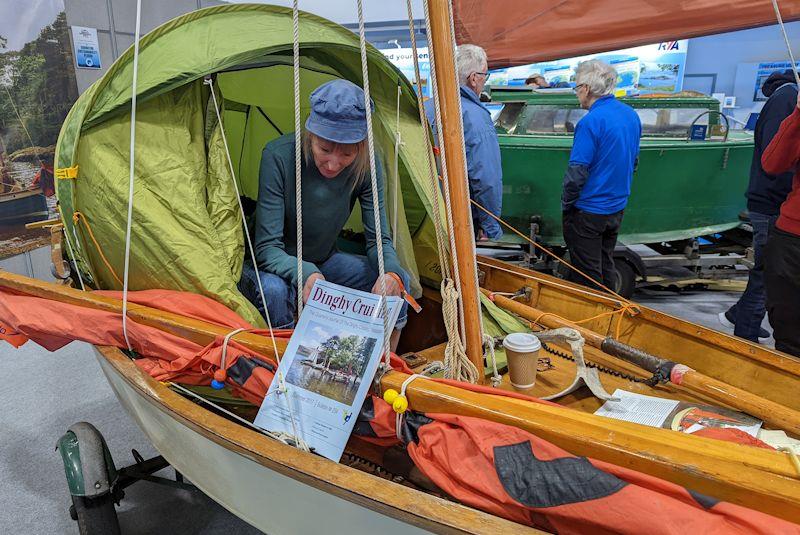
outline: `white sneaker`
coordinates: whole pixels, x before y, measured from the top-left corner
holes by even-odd
[[[724,326],[730,329],[734,329],[735,327],[734,323],[731,322],[726,316],[726,312],[720,312],[718,315],[719,322]]]

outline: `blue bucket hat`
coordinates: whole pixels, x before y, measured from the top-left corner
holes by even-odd
[[[363,141],[367,134],[367,128],[363,89],[350,81],[339,79],[325,83],[314,90],[310,97],[311,111],[305,125],[308,131],[320,137],[333,142],[351,144]]]

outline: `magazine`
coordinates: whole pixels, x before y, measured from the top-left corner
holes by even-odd
[[[384,337],[384,323],[381,313],[380,296],[355,290],[325,281],[317,281],[314,285],[255,421],[255,425],[270,431],[288,433],[304,440],[316,453],[338,462],[343,452],[380,362]],[[394,325],[399,315],[402,301],[396,297],[387,297],[386,306],[390,325]],[[285,392],[278,391],[281,377],[286,388]]]
[[[714,406],[653,397],[617,389],[613,394],[619,401],[607,401],[594,414],[655,427],[660,427],[690,434],[705,428],[735,428],[757,437],[762,421],[737,411]]]

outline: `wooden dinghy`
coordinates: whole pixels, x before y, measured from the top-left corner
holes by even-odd
[[[453,231],[460,270],[467,357],[484,371],[477,286],[472,275],[477,265],[482,287],[497,303],[537,329],[577,325],[586,343],[586,360],[603,367],[599,380],[607,391],[621,388],[651,395],[746,409],[772,426],[797,434],[800,406],[792,396],[800,371],[792,358],[617,299],[490,259],[475,259],[462,159],[447,1],[430,1],[432,47],[436,49],[442,110],[449,126],[442,142],[452,178],[447,184],[453,199]],[[226,418],[210,405],[198,405],[152,379],[117,348],[100,347],[97,359],[118,397],[166,459],[214,499],[255,526],[273,533],[309,532],[321,528],[357,533],[425,531],[445,533],[499,533],[531,529],[432,495],[424,476],[407,477],[412,489],[274,442],[237,420]],[[186,125],[170,124],[175,136],[155,136],[164,145],[186,133],[186,163],[179,170],[158,168],[139,201],[131,252],[132,284],[138,288],[175,287],[214,297],[245,317],[253,311],[236,295],[234,282],[235,263],[223,255],[237,249],[215,240],[242,232],[240,218],[213,219],[225,210],[213,204],[186,211],[183,200],[170,206],[169,188],[193,186],[186,176],[210,177],[185,195],[218,200],[231,193],[212,180],[228,172],[220,162],[219,133],[194,112],[206,109],[208,92],[200,78],[210,74],[226,74],[232,80],[287,66],[285,41],[264,49],[264,39],[287,34],[287,12],[266,6],[239,5],[211,8],[180,18],[157,29],[142,40],[141,68],[164,68],[162,43],[185,46],[192,41],[192,25],[199,26],[204,36],[216,35],[235,18],[238,39],[217,43],[227,53],[194,73],[187,64],[166,80],[143,76],[141,94],[151,99],[140,108],[144,129],[174,117],[193,117]],[[569,452],[655,476],[702,494],[800,523],[800,480],[790,457],[782,453],[592,416],[600,402],[582,388],[559,400],[560,406],[473,390],[469,385],[417,378],[406,389],[410,410],[475,417],[525,430]],[[125,151],[92,154],[92,143],[112,144],[130,128],[120,111],[127,105],[124,77],[132,72],[130,50],[81,98],[65,124],[57,154],[58,166],[73,169],[76,179],[59,181],[60,206],[73,262],[95,287],[121,288],[114,266],[122,265],[124,234],[106,211],[115,207],[111,169],[130,163],[116,157]],[[352,76],[353,37],[334,25],[307,15],[303,22],[316,29],[315,41],[306,38],[307,70],[325,76],[340,75],[319,62],[327,59]],[[202,346],[229,332],[227,328],[129,303],[126,319],[177,335]],[[121,314],[124,305],[114,298],[0,273],[0,286],[15,292]],[[437,293],[425,290],[425,312],[411,318],[405,334],[407,348],[423,360],[441,360],[444,352]],[[572,382],[577,371],[568,347],[553,344],[552,369],[541,372],[533,396],[556,393]],[[695,369],[684,373],[681,384],[641,382],[652,377],[657,356]],[[378,86],[408,95],[410,87],[370,49]],[[241,132],[247,142],[248,122],[252,106],[229,85],[225,121],[245,120]],[[394,473],[390,458],[354,438],[349,447],[350,454]],[[401,162],[410,175],[415,169],[413,131],[421,126],[397,122],[406,144]],[[408,116],[417,112],[413,104],[376,95],[376,117],[394,117],[395,104]],[[270,354],[269,338],[242,332],[233,339],[259,353]],[[409,376],[395,371],[379,377],[379,390],[399,389]],[[406,222],[399,227],[398,242],[411,241],[411,209]],[[401,202],[426,193],[421,184],[402,190]],[[137,179],[150,178],[150,160],[137,160]],[[242,143],[239,171],[251,165]],[[147,217],[157,213],[165,224],[151,226]],[[634,355],[644,367],[619,359],[620,355]],[[184,249],[167,250],[163,241],[172,239]],[[183,106],[184,115],[166,113],[172,106]],[[154,207],[145,201],[153,191],[158,200]],[[511,390],[506,376],[497,390]],[[414,235],[414,252],[421,240],[422,231]],[[497,292],[520,295],[513,301]],[[191,160],[197,150],[203,159]]]

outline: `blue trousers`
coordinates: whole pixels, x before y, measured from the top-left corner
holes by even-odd
[[[239,291],[253,303],[266,320],[256,277],[260,278],[273,328],[292,328],[295,322],[294,318],[297,306],[297,290],[294,285],[277,275],[258,270],[258,276],[251,262],[245,260],[241,278],[238,284]],[[316,265],[327,281],[361,291],[370,292],[378,277],[377,272],[373,269],[365,256],[336,252],[329,259]],[[404,300],[395,328],[400,329],[404,327],[407,321],[407,304]],[[399,274],[406,289],[409,289],[410,281],[409,275],[404,272]]]
[[[735,326],[734,335],[751,341],[758,342],[758,336],[762,321],[766,313],[766,296],[764,270],[764,252],[767,241],[769,230],[777,220],[777,216],[771,216],[755,212],[749,212],[753,233],[754,265],[750,271],[747,286],[740,299],[728,310],[735,320]]]

